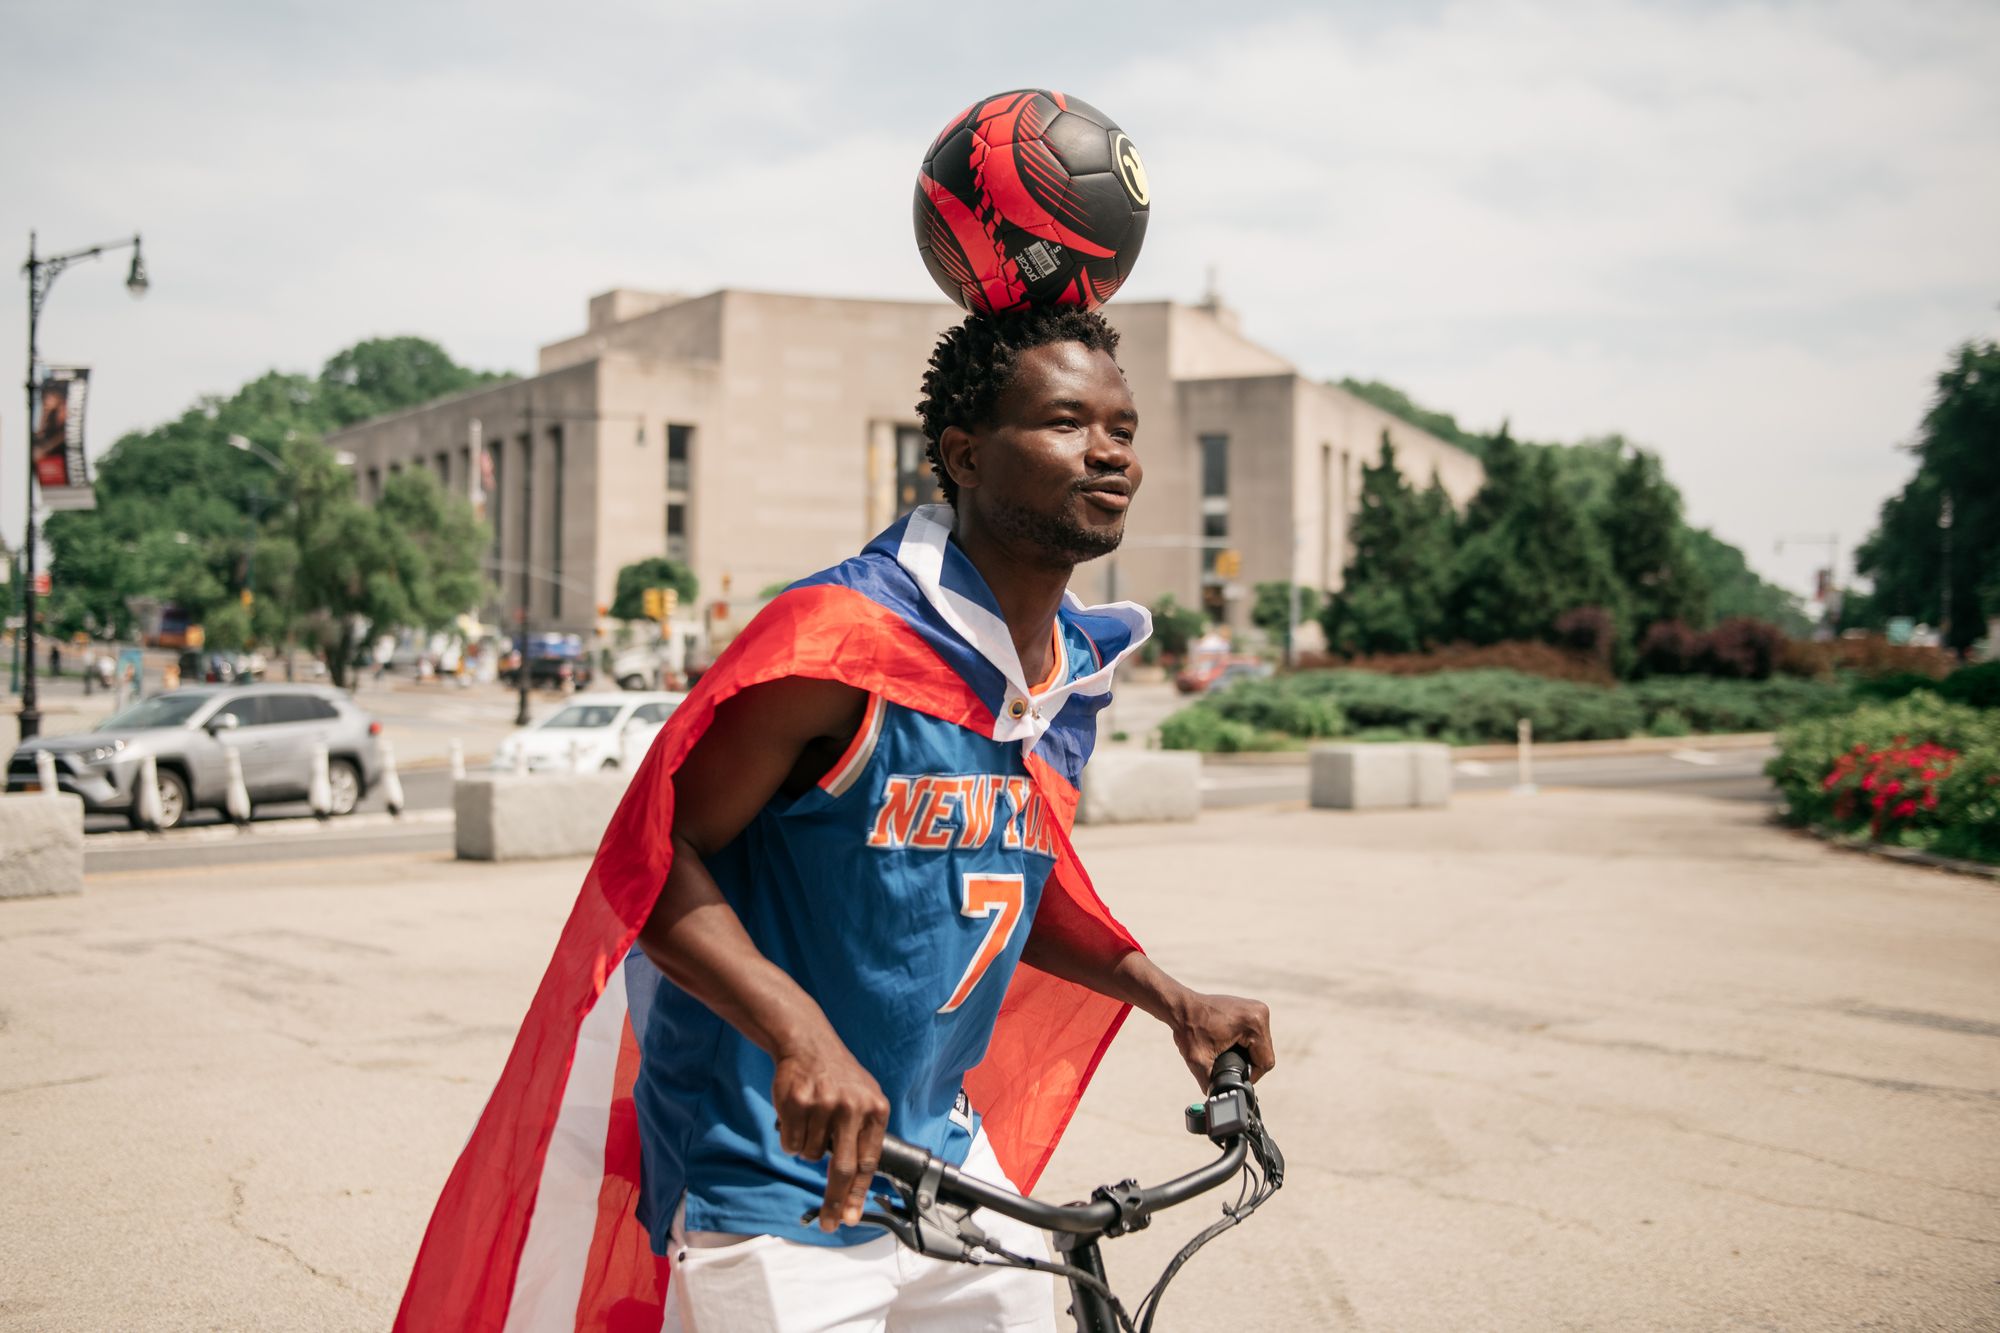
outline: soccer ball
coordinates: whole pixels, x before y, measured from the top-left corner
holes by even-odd
[[[1043,89],[1023,89],[983,98],[951,121],[925,154],[916,187],[914,217],[918,249],[935,282],[959,305],[974,313],[993,314],[1039,305],[1072,304],[1094,309],[1112,296],[1129,275],[1145,234],[1150,202],[1146,173],[1133,143],[1107,115],[1079,99]]]

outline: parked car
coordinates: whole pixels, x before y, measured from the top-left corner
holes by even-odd
[[[587,688],[593,679],[592,669],[580,636],[573,634],[545,633],[530,636],[527,641],[526,659],[530,687],[564,688]],[[523,654],[517,649],[508,655],[503,666],[503,677],[509,685],[518,686]]]
[[[609,675],[620,689],[630,691],[657,691],[663,683],[668,683],[673,671],[666,655],[657,644],[623,650],[612,656],[609,662]]]
[[[82,797],[87,811],[126,813],[136,821],[135,796],[142,759],[150,753],[156,761],[163,828],[180,824],[193,809],[224,808],[227,795],[227,749],[238,752],[245,786],[253,804],[305,799],[311,781],[314,745],[327,745],[333,814],[349,814],[381,775],[380,724],[354,705],[344,692],[319,685],[250,685],[182,688],[148,697],[110,717],[92,733],[32,738],[15,749],[5,777],[8,792],[40,790],[35,755],[46,750],[55,760],[59,788]]]
[[[543,721],[511,733],[497,748],[491,767],[503,771],[515,770],[524,754],[529,772],[576,772],[615,769],[629,761],[635,764],[685,695],[671,692],[643,691],[576,695]]]
[[[1233,684],[1236,680],[1268,678],[1275,673],[1272,665],[1257,658],[1238,656],[1193,663],[1175,676],[1175,686],[1180,693],[1198,695]]]

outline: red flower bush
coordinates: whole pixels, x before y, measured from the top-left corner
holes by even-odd
[[[1918,826],[1938,805],[1938,788],[1949,776],[1960,752],[1933,741],[1910,746],[1906,737],[1898,736],[1892,745],[1874,750],[1859,742],[1838,757],[1822,783],[1822,790],[1832,798],[1834,822],[1851,828],[1865,822],[1872,837],[1893,839],[1901,828]]]

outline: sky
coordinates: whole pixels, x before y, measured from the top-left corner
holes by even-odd
[[[2000,335],[2000,11],[1991,0],[1667,4],[1655,0],[1222,6],[1209,3],[1004,7],[897,3],[387,3],[0,3],[0,243],[58,251],[143,232],[152,293],[129,299],[122,255],[64,272],[44,312],[43,359],[93,367],[93,449],[273,368],[308,371],[362,337],[421,333],[478,367],[529,371],[538,345],[581,330],[587,295],[616,286],[702,292],[719,286],[917,299],[935,295],[911,239],[910,194],[920,154],[943,123],[975,97],[1015,86],[1047,86],[1083,97],[1117,119],[1144,154],[1154,203],[1128,299],[1201,299],[1210,276],[1249,334],[1315,377],[1384,379],[1468,426],[1547,440],[1619,432],[1659,453],[1695,521],[1742,547],[1760,572],[1803,591],[1828,548],[1784,539],[1837,536],[1844,562],[1914,466],[1906,450],[1953,346]],[[0,533],[20,536],[25,410],[0,395]],[[0,301],[0,365],[25,364],[26,283]]]

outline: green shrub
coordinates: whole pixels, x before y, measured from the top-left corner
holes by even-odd
[[[1984,663],[1962,667],[1934,686],[1945,700],[1983,709],[2000,709],[2000,661],[1989,661]]]
[[[1693,734],[1770,731],[1807,717],[1840,710],[1851,704],[1843,688],[1826,682],[1782,676],[1760,681],[1714,679],[1699,677],[1658,677],[1628,685],[1629,694],[1647,718],[1647,728],[1650,732],[1656,719],[1669,712],[1678,715]]]
[[[1227,753],[1284,749],[1295,743],[1282,735],[1260,731],[1248,724],[1221,716],[1212,706],[1205,702],[1181,709],[1164,720],[1160,727],[1161,747],[1171,750],[1193,750],[1208,753]]]
[[[1899,671],[1872,678],[1857,680],[1852,687],[1852,692],[1859,701],[1888,702],[1906,697],[1918,690],[1939,691],[1940,684],[1937,678],[1913,671]]]
[[[1245,724],[1256,730],[1274,731],[1306,739],[1330,738],[1346,734],[1347,722],[1339,703],[1322,695],[1306,694],[1276,679],[1240,681],[1205,702],[1224,718]]]
[[[1647,734],[1656,737],[1684,737],[1692,734],[1692,728],[1683,714],[1672,708],[1667,708],[1652,716],[1647,725]]]

